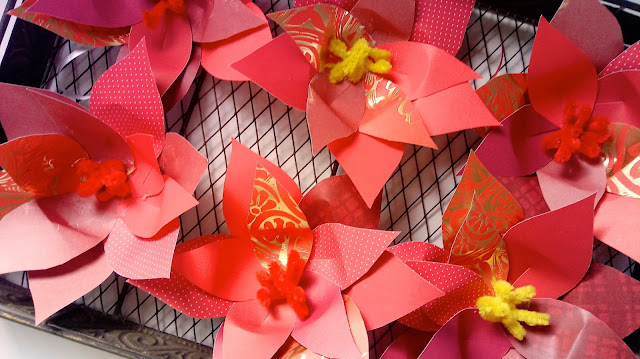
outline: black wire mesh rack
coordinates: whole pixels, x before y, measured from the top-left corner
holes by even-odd
[[[248,82],[232,82],[215,79],[201,70],[197,80],[201,86],[192,86],[187,96],[166,115],[167,131],[178,132],[183,129],[186,137],[209,161],[209,166],[194,194],[201,204],[179,218],[181,225],[180,242],[202,235],[227,232],[222,212],[222,191],[232,138],[237,138],[245,145],[282,167],[298,184],[303,192],[307,192],[314,184],[330,175],[334,159],[326,148],[316,155],[312,154],[309,134],[303,112],[288,107],[256,85]],[[469,150],[480,144],[476,131],[470,130],[434,138],[439,150],[408,145],[400,165],[384,188],[380,228],[402,232],[395,242],[420,241],[441,243],[441,218],[459,180],[455,175],[465,163]],[[479,87],[498,74],[526,71],[536,30],[534,16],[522,16],[480,3],[474,7],[458,57],[483,76],[473,84]],[[211,346],[223,319],[197,320],[180,313],[143,291],[124,284],[126,279],[115,274],[77,302],[107,314],[118,313],[130,321],[204,345]],[[88,48],[58,39],[41,86],[72,98],[85,105],[94,82],[117,58],[118,48]],[[630,276],[638,266],[629,258],[601,243],[594,246],[594,261],[615,267]],[[387,346],[403,329],[401,325],[393,324],[370,333],[371,358],[378,358]],[[293,7],[293,0],[256,0],[265,13]],[[3,277],[17,284],[28,286],[27,274],[15,273]],[[271,24],[274,35],[282,31]],[[625,10],[618,5],[617,12]]]

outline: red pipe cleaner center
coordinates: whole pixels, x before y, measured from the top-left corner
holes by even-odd
[[[143,21],[146,27],[150,29],[154,29],[157,28],[164,14],[167,10],[171,11],[177,14],[183,14],[185,10],[184,5],[184,0],[160,0],[152,9],[151,11],[143,11]]]
[[[574,153],[578,152],[590,158],[597,158],[601,152],[603,144],[610,139],[609,124],[609,119],[604,116],[591,116],[592,110],[590,106],[584,105],[578,111],[578,105],[574,102],[569,102],[565,108],[564,113],[563,127],[559,130],[544,137],[541,142],[543,149],[556,150],[553,160],[558,163],[563,163],[568,161]]]
[[[83,159],[75,164],[77,174],[80,178],[80,183],[75,191],[82,197],[88,197],[95,194],[96,198],[100,201],[107,201],[115,197],[127,197],[131,192],[125,165],[122,161],[113,159],[97,162],[87,159]]]
[[[301,319],[307,319],[310,313],[305,293],[303,289],[298,284],[303,273],[305,264],[297,251],[291,250],[289,255],[286,268],[277,260],[272,261],[269,265],[269,270],[262,270],[257,273],[257,279],[263,287],[257,291],[257,300],[264,306],[268,308],[276,301],[286,301]]]

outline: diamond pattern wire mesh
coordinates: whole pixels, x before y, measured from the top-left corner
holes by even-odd
[[[199,205],[181,217],[181,241],[212,233],[228,233],[222,213],[222,191],[232,137],[280,166],[295,179],[303,192],[307,192],[314,184],[330,175],[334,159],[326,148],[316,155],[312,155],[310,139],[303,112],[288,107],[253,83],[221,81],[206,75],[186,131],[186,137],[209,161],[208,169],[195,192]],[[459,180],[455,175],[464,165],[469,149],[479,145],[480,139],[474,130],[434,138],[440,150],[434,150],[417,146],[407,146],[403,159],[383,191],[381,228],[403,232],[394,242],[419,241],[441,243],[441,218]],[[496,74],[522,72],[527,69],[535,32],[532,22],[511,14],[501,13],[479,3],[473,11],[458,57],[483,76],[473,84],[478,88]],[[110,314],[120,311],[126,319],[199,343],[212,346],[222,319],[197,320],[177,312],[141,290],[124,286],[125,279],[115,274],[77,302]],[[61,41],[42,86],[66,95],[86,105],[93,83],[117,58],[118,48],[87,49],[67,41]],[[634,264],[630,259],[605,245],[598,243],[594,249],[594,260],[615,267],[629,274]],[[371,358],[379,358],[386,347],[404,328],[396,323],[370,333]],[[186,98],[166,115],[168,131],[179,132],[194,91],[193,86]],[[293,7],[293,0],[257,0],[257,4],[267,13]],[[28,286],[26,275],[18,273],[6,276],[13,281]],[[122,307],[117,309],[118,295],[125,295]],[[274,35],[282,30],[273,28]]]

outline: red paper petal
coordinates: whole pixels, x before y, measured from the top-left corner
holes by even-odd
[[[621,29],[615,16],[601,3],[597,0],[564,0],[562,4],[552,19],[551,24],[586,54],[595,66],[597,71],[601,71],[606,65],[624,50],[624,43]],[[592,26],[597,22],[598,26]]]
[[[346,10],[351,10],[358,1],[359,0],[295,0],[294,3],[297,8],[306,6],[313,5],[320,3],[326,4],[330,4],[341,7]]]
[[[366,28],[367,32],[375,41],[376,45],[380,45],[396,41],[408,41],[410,37],[413,26],[416,7],[416,0],[396,0],[391,7],[386,0],[359,0],[351,10],[351,14]]]
[[[185,6],[193,34],[193,42],[204,43],[220,41],[263,25],[267,24],[266,17],[257,15],[249,6],[245,6],[242,1],[236,0],[213,1],[209,0],[190,0],[184,4]]]
[[[360,310],[368,330],[372,330],[387,324],[412,311],[424,304],[443,295],[443,292],[423,279],[391,253],[384,252],[368,273],[350,287],[345,294],[352,298]]]
[[[187,192],[192,193],[196,188],[204,172],[207,168],[208,162],[207,158],[203,156],[183,137],[175,133],[167,133],[166,136],[164,149],[158,159],[159,166],[163,173],[173,179],[183,187]]]
[[[188,92],[195,79],[200,67],[202,56],[202,48],[198,44],[194,43],[192,47],[191,54],[189,60],[181,74],[178,77],[162,96],[162,100],[164,111],[167,112],[173,108]]]
[[[180,228],[180,220],[176,218],[164,227],[152,238],[143,238],[136,236],[128,230],[125,224],[118,218],[113,229],[105,242],[104,249],[107,255],[107,260],[115,272],[122,276],[132,279],[141,279],[168,278],[170,274],[173,255]]]
[[[417,99],[413,102],[425,122],[427,130],[431,136],[435,136],[483,126],[499,126],[499,123],[487,108],[469,84],[463,83],[433,94],[429,96]]]
[[[497,180],[509,191],[522,208],[524,214],[524,218],[529,218],[549,211],[550,210],[545,201],[538,182],[537,176],[531,175],[532,176],[516,177],[508,177],[496,176]]]
[[[356,133],[348,137],[333,142],[328,145],[330,150],[347,174],[356,187],[367,205],[371,207],[378,197],[384,185],[391,176],[400,162],[403,155],[405,146],[403,143],[393,142],[375,138],[365,134],[360,133]]]
[[[624,70],[640,70],[640,42],[637,42],[628,48],[614,59],[603,69],[599,75],[601,77],[605,76],[612,73]]]
[[[449,254],[439,247],[433,244],[424,242],[407,242],[389,247],[388,251],[392,253],[401,260],[406,263],[408,261],[419,261],[442,262],[447,262]]]
[[[563,208],[534,217],[521,222],[510,229],[503,238],[508,248],[510,269],[508,281],[516,287],[531,285],[535,286],[538,297],[557,298],[568,291],[581,281],[590,265],[592,255],[593,231],[593,209],[595,193],[587,198]]]
[[[587,55],[568,39],[541,17],[533,47],[529,70],[529,91],[531,103],[535,110],[549,121],[561,127],[563,123],[564,111],[567,104],[572,101],[581,106],[593,106],[598,92],[597,74],[593,64]]]
[[[227,238],[219,235],[214,237],[216,240],[187,251],[176,251],[173,262],[173,271],[179,274],[192,283],[210,294],[223,299],[233,301],[243,301],[254,299],[258,290],[261,287],[257,280],[256,275],[262,268],[253,251],[252,243],[247,239],[237,238]]]
[[[526,358],[563,359],[608,358],[631,359],[637,358],[630,349],[607,325],[585,310],[561,301],[549,299],[534,299],[528,309],[534,311],[550,314],[550,326],[544,326],[528,327],[525,340],[519,341],[512,337],[508,338],[517,351]]]
[[[35,313],[35,325],[39,324],[48,317],[85,294],[100,284],[111,275],[112,270],[107,262],[103,247],[100,243],[88,251],[66,263],[50,269],[29,272],[29,286],[34,303]]]
[[[243,59],[231,65],[232,68],[238,71],[289,106],[305,111],[307,100],[309,83],[317,72],[304,56],[291,36],[285,33],[277,37],[262,47],[247,56]]]
[[[151,9],[154,3],[150,0],[123,0],[101,1],[71,0],[65,0],[63,5],[57,0],[38,0],[34,5],[29,8],[29,12],[46,14],[58,18],[82,24],[95,26],[108,27],[120,27],[132,25],[142,21],[142,11]]]
[[[316,184],[302,199],[299,204],[300,208],[305,215],[311,229],[326,223],[337,223],[360,228],[377,229],[380,221],[381,196],[378,197],[371,208],[368,207],[347,175],[331,176],[323,180]]]
[[[391,345],[386,349],[381,358],[382,359],[417,359],[432,338],[433,334],[411,329],[401,335],[391,343]]]
[[[158,164],[154,150],[154,139],[152,136],[143,134],[135,134],[127,138],[127,141],[132,150],[134,157],[134,162],[135,170],[129,177],[129,182],[131,189],[131,193],[134,198],[139,198],[157,195],[164,189],[164,180]]]
[[[223,358],[237,358],[270,359],[288,338],[295,324],[297,317],[287,304],[281,304],[268,309],[259,304],[257,300],[236,303],[229,312],[225,324],[223,351]]]
[[[640,233],[640,222],[637,215],[640,211],[640,200],[608,193],[605,193],[596,209],[594,221],[594,234],[599,240],[616,249],[635,260],[640,262],[640,241],[637,240],[637,234]]]
[[[592,263],[586,275],[580,283],[563,297],[562,300],[586,310],[604,322],[621,338],[628,336],[640,327],[640,314],[633,310],[629,310],[629,304],[640,298],[640,282],[633,278],[620,272],[614,268],[597,263]]]
[[[400,233],[357,228],[333,223],[319,226],[313,232],[314,247],[306,269],[323,275],[340,287],[341,290],[345,289],[367,273],[382,254],[391,241]]]
[[[173,308],[191,317],[199,319],[206,319],[226,316],[234,303],[216,297],[209,294],[189,282],[176,272],[171,272],[170,278],[166,279],[138,280],[128,280],[129,283],[147,292],[161,300]],[[216,338],[216,346],[219,344]]]
[[[162,103],[156,87],[147,53],[145,41],[141,41],[131,52],[128,56],[108,69],[96,82],[93,87],[90,103],[90,109],[92,113],[115,130],[124,138],[134,134],[148,134],[155,137],[154,151],[158,156],[162,151],[164,140],[164,113]]]
[[[166,11],[156,28],[150,29],[144,22],[133,26],[131,30],[130,41],[131,44],[138,44],[144,38],[149,59],[158,90],[161,96],[168,90],[184,70],[191,56],[192,48],[191,30],[188,19],[185,15],[178,15],[170,11]]]

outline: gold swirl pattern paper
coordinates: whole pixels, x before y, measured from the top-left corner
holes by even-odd
[[[610,131],[612,135],[612,139],[604,144],[602,148],[602,155],[604,164],[606,168],[607,180],[607,185],[606,189],[608,192],[632,198],[640,199],[640,129],[630,125],[621,123],[615,123],[610,125]]]

